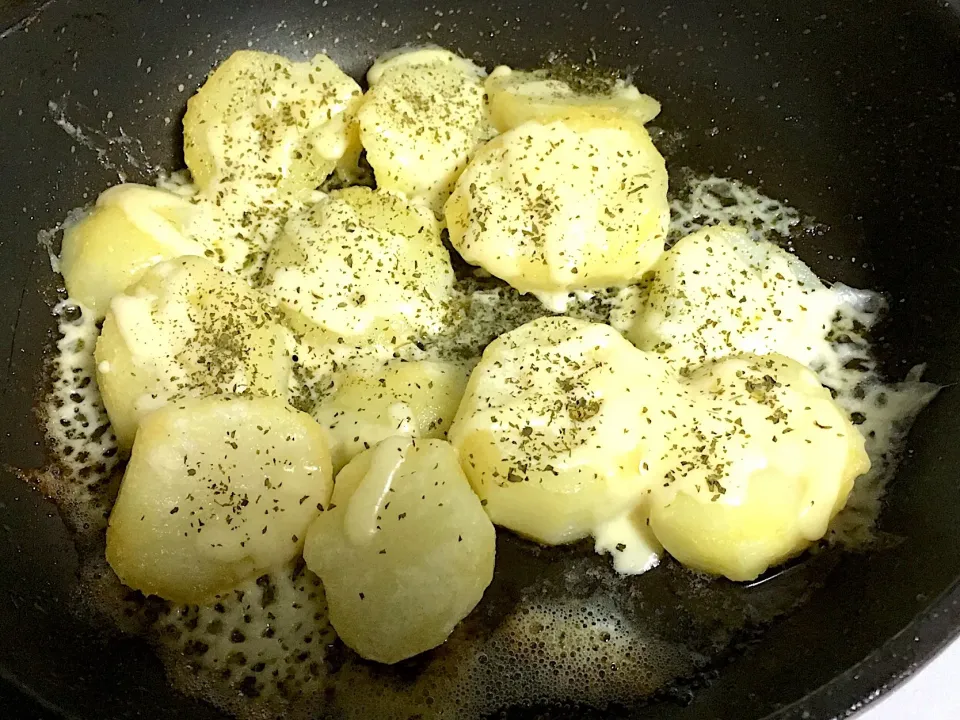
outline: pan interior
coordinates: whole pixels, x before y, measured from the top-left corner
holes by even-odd
[[[118,173],[146,181],[158,167],[177,168],[178,111],[212,64],[245,43],[293,56],[324,49],[356,75],[383,49],[426,39],[449,45],[489,65],[500,60],[532,67],[564,47],[611,67],[632,66],[667,109],[660,124],[675,140],[670,163],[741,178],[815,215],[828,230],[803,236],[796,250],[823,277],[887,291],[897,309],[884,333],[894,377],[915,361],[928,360],[932,379],[950,383],[957,376],[957,330],[940,321],[959,305],[948,289],[958,263],[952,244],[939,242],[955,227],[957,176],[949,171],[958,126],[948,68],[958,69],[956,21],[945,11],[912,9],[897,48],[937,32],[944,46],[912,58],[850,28],[871,20],[808,2],[790,10],[776,29],[752,10],[720,14],[707,4],[676,10],[647,6],[622,12],[560,7],[547,27],[534,7],[463,6],[452,12],[359,11],[348,3],[319,10],[289,2],[251,14],[217,6],[130,9],[118,3],[109,13],[86,15],[54,4],[23,29],[5,38],[34,82],[13,84],[13,67],[2,71],[2,88],[18,88],[16,108],[2,107],[28,153],[3,161],[20,186],[5,201],[4,259],[10,258],[4,306],[20,308],[3,392],[16,424],[2,440],[4,461],[25,470],[44,466],[30,412],[53,322],[47,303],[55,297],[45,252],[28,240],[117,179]],[[912,457],[894,488],[881,528],[892,540],[878,553],[838,556],[828,552],[753,587],[703,581],[669,564],[622,587],[588,548],[548,552],[502,536],[492,597],[460,635],[481,640],[521,601],[532,610],[510,634],[510,651],[492,652],[472,668],[456,661],[456,641],[432,661],[450,661],[450,672],[488,673],[500,680],[498,707],[518,700],[517,665],[542,669],[543,682],[556,685],[564,673],[589,673],[592,695],[554,699],[595,703],[634,699],[707,663],[715,683],[692,696],[692,705],[634,711],[683,716],[698,711],[719,713],[736,697],[743,716],[760,716],[816,687],[900,630],[958,575],[950,516],[960,505],[951,475],[957,452],[945,439],[958,430],[949,389],[916,428]],[[96,548],[74,548],[58,517],[12,477],[4,477],[1,500],[11,511],[3,590],[13,602],[0,619],[6,637],[25,640],[0,649],[3,672],[80,717],[101,703],[119,717],[149,703],[164,718],[193,705],[165,690],[162,675],[143,649],[119,638],[105,641],[82,620],[50,609],[74,604],[77,559],[89,591],[104,574],[90,562]],[[392,692],[406,693],[422,669],[415,661],[395,674],[348,662],[337,669]],[[872,64],[835,49],[854,43],[878,42]],[[141,602],[131,622],[163,623],[165,609]],[[899,4],[877,7],[874,36],[881,36]],[[807,596],[804,606],[756,639],[754,633]],[[722,661],[728,647],[757,639],[751,653]],[[270,583],[250,587],[248,603],[270,600]],[[558,668],[541,643],[572,650]],[[613,679],[633,659],[630,688]],[[618,671],[608,673],[609,646],[618,644]],[[359,712],[365,697],[359,692],[341,701]],[[146,680],[134,668],[130,653],[152,669]],[[138,33],[165,36],[163,43],[134,42]],[[303,575],[295,586],[310,602],[310,581]],[[662,697],[686,700],[686,690],[675,686]],[[910,92],[891,94],[888,74]],[[609,622],[614,611],[631,622],[629,628]],[[291,672],[310,672],[310,656]],[[120,31],[122,16],[137,29]],[[568,607],[547,604],[557,597]]]

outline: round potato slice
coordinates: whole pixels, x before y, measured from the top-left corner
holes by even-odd
[[[243,180],[286,190],[312,190],[322,183],[350,148],[352,117],[361,96],[360,87],[325,55],[317,55],[309,62],[294,63],[278,55],[243,49],[234,53],[215,70],[196,94],[190,98],[184,118],[184,152],[186,163],[199,187],[204,189],[219,181]]]
[[[292,365],[287,331],[278,323],[280,311],[269,303],[266,297],[202,257],[183,257],[155,265],[133,286],[113,299],[96,346],[97,381],[113,430],[121,448],[131,448],[141,418],[170,401],[219,394],[239,394],[285,397]]]
[[[653,98],[642,93],[633,85],[612,77],[595,74],[564,72],[559,68],[530,71],[519,71],[500,65],[486,79],[485,84],[491,121],[500,132],[505,132],[529,121],[547,122],[560,118],[572,111],[603,112],[619,112],[643,125],[653,119],[660,113],[660,104]]]
[[[479,602],[494,573],[495,531],[458,464],[456,452],[445,441],[392,436],[354,458],[337,476],[332,505],[311,524],[303,552],[308,567],[320,576],[325,587],[332,624],[343,641],[366,659],[392,664],[442,644],[457,625]]]
[[[669,431],[675,421],[670,414],[680,388],[665,361],[636,349],[609,326],[561,317],[540,318],[502,336],[489,345],[471,376],[457,415],[448,434],[466,474],[494,523],[544,544],[568,543],[590,535],[598,526],[634,506],[646,492],[650,480],[657,478]]]
[[[360,187],[336,191],[304,213],[291,219],[271,250],[266,264],[264,290],[278,299],[292,316],[300,332],[308,330],[301,320],[336,335],[354,337],[377,333],[395,338],[396,345],[411,334],[434,333],[441,328],[451,306],[454,276],[448,253],[441,242],[439,224],[430,212],[391,194]]]
[[[105,316],[111,299],[141,277],[148,268],[161,261],[184,255],[203,255],[205,246],[186,237],[182,231],[192,213],[191,203],[179,195],[156,188],[132,183],[113,187],[100,194],[93,210],[81,220],[65,230],[59,265],[69,296],[94,312],[98,319]]]
[[[813,373],[794,361],[781,355],[740,355],[703,365],[688,377],[688,402],[675,406],[679,421],[672,434],[674,465],[665,471],[665,482],[654,485],[649,508],[651,529],[667,551],[686,566],[739,581],[752,580],[768,568],[796,555],[826,534],[830,520],[844,505],[856,478],[870,468],[863,438]]]
[[[662,255],[668,222],[667,175],[663,160],[642,125],[625,116],[578,113],[544,124],[529,122],[499,136],[481,148],[460,177],[444,211],[452,244],[466,260],[501,278],[521,292],[533,294],[555,312],[565,309],[570,292],[623,285],[638,279]]]
[[[483,70],[466,60],[440,48],[426,48],[393,54],[377,61],[368,73],[370,88],[358,113],[361,140],[379,188],[402,193],[415,202],[423,203],[439,215],[457,179],[475,148],[494,133],[489,124],[484,103]]]
[[[265,570],[281,565],[300,553],[309,523],[327,506],[332,490],[332,477],[326,433],[307,415],[291,409],[283,400],[268,398],[250,399],[228,396],[189,401],[163,408],[144,419],[109,520],[106,549],[108,562],[124,584],[141,591],[181,603],[200,603]]]
[[[744,230],[720,224],[685,236],[661,257],[643,283],[637,305],[627,322],[626,336],[641,349],[656,352],[679,365],[697,364],[737,353],[782,354],[808,366],[830,350],[826,340],[837,306],[837,299],[802,261],[770,242],[752,240]]]
[[[313,415],[329,432],[335,472],[362,450],[368,449],[387,437],[398,435],[434,438],[444,438],[457,410],[467,381],[467,370],[464,365],[433,361],[392,361],[377,372],[348,372],[338,379],[333,396],[314,411]]]

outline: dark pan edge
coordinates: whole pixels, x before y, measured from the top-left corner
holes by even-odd
[[[764,720],[839,720],[859,716],[895,691],[930,663],[954,641],[960,636],[960,579],[919,615],[911,623],[872,654],[808,695],[792,704],[767,716]],[[851,704],[851,698],[860,698]]]

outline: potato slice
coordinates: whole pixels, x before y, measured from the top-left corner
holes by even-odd
[[[506,132],[528,121],[547,122],[560,118],[572,111],[581,111],[603,113],[611,112],[621,113],[643,125],[653,119],[660,113],[660,104],[653,98],[639,92],[635,86],[615,78],[593,74],[565,72],[558,68],[529,71],[517,71],[505,66],[499,66],[490,74],[485,83],[491,121],[500,132]]]
[[[333,486],[326,434],[308,415],[294,410],[279,399],[224,396],[169,405],[144,419],[109,520],[106,553],[111,566],[126,586],[179,603],[202,603],[265,570],[282,565],[300,553],[309,524],[329,502]]]
[[[455,181],[476,147],[495,133],[487,120],[482,80],[483,70],[466,60],[438,47],[391,54],[377,61],[367,74],[370,88],[358,113],[361,139],[379,188],[402,193],[415,202],[422,202],[439,215]]]
[[[640,301],[628,321],[626,336],[642,350],[653,351],[680,365],[699,363],[737,353],[780,353],[808,366],[830,350],[826,340],[837,306],[837,299],[802,261],[770,242],[751,240],[745,230],[723,225],[704,229],[684,237],[651,268],[651,274],[641,286]]]
[[[113,187],[100,194],[93,210],[80,221],[65,230],[59,265],[69,296],[94,312],[98,320],[106,314],[111,299],[141,277],[147,269],[158,262],[184,255],[202,255],[205,247],[183,235],[182,230],[191,214],[191,204],[183,197],[157,188],[130,183]]]
[[[234,53],[216,69],[189,102],[184,120],[184,156],[195,182],[203,190],[215,182],[241,179],[290,191],[314,189],[329,175],[350,145],[350,128],[361,94],[360,87],[325,55],[317,55],[309,62],[292,62],[278,55],[243,49]]]
[[[477,151],[445,206],[445,214],[452,244],[468,262],[478,265],[523,293],[532,293],[551,309],[562,312],[572,291],[623,285],[638,279],[662,255],[669,217],[666,165],[642,125],[628,118],[611,114],[603,117],[580,112],[546,124],[528,123],[497,137]]]
[[[317,408],[313,415],[329,432],[334,468],[337,472],[357,454],[390,436],[407,435],[417,437],[444,438],[457,410],[467,381],[467,370],[464,365],[433,361],[392,361],[378,372],[347,372],[336,384],[336,390],[332,397]]]
[[[494,523],[544,544],[568,543],[590,535],[598,526],[636,505],[658,473],[673,420],[669,414],[680,388],[668,365],[657,357],[638,350],[610,327],[559,316],[537,319],[501,336],[488,346],[471,376],[449,435],[466,474]]]
[[[279,300],[289,312],[310,321],[305,327],[301,321],[298,331],[304,332],[312,325],[337,335],[354,337],[377,333],[396,338],[395,345],[411,334],[438,332],[451,306],[454,276],[448,253],[441,242],[439,224],[428,210],[411,204],[395,195],[358,186],[336,191],[304,213],[291,219],[271,250],[264,272],[264,290]]]
[[[279,310],[270,305],[267,298],[203,258],[185,257],[154,265],[132,288],[114,298],[96,346],[97,380],[117,441],[122,448],[131,448],[141,418],[170,401],[226,393],[285,397],[291,366],[288,334],[278,323]]]
[[[394,663],[442,644],[460,621],[476,606],[492,578],[495,552],[495,531],[460,468],[454,449],[445,441],[392,437],[353,459],[337,476],[331,507],[310,525],[304,550],[307,566],[321,577],[326,592],[331,621],[340,638],[363,657],[383,663]]]
[[[688,403],[674,406],[680,422],[672,434],[674,465],[665,471],[666,482],[654,485],[650,503],[650,528],[667,551],[686,566],[737,580],[752,580],[768,568],[798,554],[826,534],[830,520],[843,507],[856,477],[870,469],[863,438],[815,375],[795,361],[780,355],[740,355],[703,365],[688,377]]]

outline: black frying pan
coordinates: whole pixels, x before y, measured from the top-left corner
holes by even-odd
[[[636,71],[637,83],[664,103],[659,125],[683,140],[668,156],[669,165],[737,177],[816,216],[825,229],[797,242],[797,250],[822,278],[887,291],[895,311],[881,334],[894,377],[916,362],[929,362],[928,379],[948,385],[960,378],[960,6],[956,1],[700,0],[621,3],[462,0],[450,3],[283,0],[267,3],[105,0],[97,2],[0,2],[0,125],[3,138],[0,204],[0,333],[3,430],[0,437],[0,659],[0,714],[104,718],[214,718],[218,711],[169,689],[160,665],[143,642],[111,634],[74,616],[78,553],[54,505],[26,485],[14,470],[38,469],[46,463],[34,407],[43,389],[43,360],[52,343],[57,281],[36,235],[116,181],[118,169],[133,180],[149,180],[149,167],[181,167],[179,122],[185,103],[211,66],[245,45],[291,55],[323,50],[357,78],[382,50],[430,39],[486,63],[537,67],[550,53]],[[670,562],[631,584],[633,620],[709,655],[700,671],[668,683],[643,704],[609,708],[596,716],[676,718],[825,718],[845,715],[915,670],[960,630],[960,391],[949,387],[920,418],[910,438],[909,455],[889,493],[880,526],[890,541],[872,553],[821,555],[753,586],[697,582]],[[591,552],[577,548],[540,554],[518,541],[500,537],[496,578],[475,622],[493,622],[525,585],[551,586],[571,557],[590,562]],[[115,146],[99,159],[52,122],[49,101],[70,103],[70,119],[80,127],[117,129],[143,141],[143,158],[134,164]],[[593,711],[568,704],[503,710],[508,717],[585,717]]]

